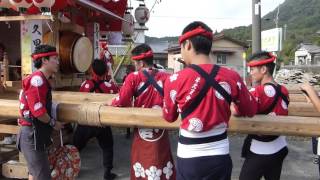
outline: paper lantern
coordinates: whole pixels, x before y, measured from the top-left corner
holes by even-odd
[[[50,12],[51,8],[55,3],[55,0],[33,0],[34,5],[39,8],[41,12]]]
[[[132,35],[133,35],[134,31],[134,17],[129,13],[131,12],[125,12],[124,16],[124,20],[125,19],[130,22],[123,21],[122,24],[122,32],[124,36],[129,37]]]
[[[0,0],[0,11],[10,9],[12,5],[11,4],[9,1],[10,0]]]
[[[140,4],[138,8],[136,8],[135,13],[135,18],[138,23],[142,26],[144,26],[147,21],[149,20],[150,14],[149,10],[144,4]]]
[[[9,0],[9,1],[13,6],[17,8],[19,12],[23,13],[27,12],[27,9],[31,7],[33,3],[32,4],[32,0]]]

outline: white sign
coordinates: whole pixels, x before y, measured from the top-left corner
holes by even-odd
[[[31,54],[34,52],[35,48],[41,44],[42,44],[42,37],[43,33],[42,26],[42,21],[40,20],[31,20],[27,21],[22,21],[20,22],[21,26],[20,25],[21,31],[20,30],[21,36],[21,55],[22,71],[23,75],[27,75],[32,73],[35,69],[32,62],[31,58]]]
[[[267,31],[262,31],[261,36],[262,50],[266,51],[271,52],[281,51],[282,49],[282,28],[273,28],[275,29],[265,30]]]
[[[31,52],[34,52],[35,48],[40,45],[42,44],[42,38],[43,34],[42,29],[42,21],[40,20],[31,20],[33,21],[29,21],[29,31],[31,34],[31,42],[32,40],[31,47]]]

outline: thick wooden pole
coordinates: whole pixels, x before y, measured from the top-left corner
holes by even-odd
[[[307,101],[306,97],[302,94],[289,94],[290,101],[291,103],[294,102],[307,102]]]
[[[109,94],[93,93],[74,92],[66,91],[53,91],[52,96],[53,96],[53,100],[58,102],[65,103],[75,103],[94,102],[99,102],[104,103],[111,102],[111,100],[117,95],[113,94]]]
[[[161,110],[138,108],[118,108],[98,105],[100,104],[60,104],[58,110],[59,120],[66,122],[76,122],[82,124],[96,126],[109,125],[123,127],[141,127],[156,128],[177,129],[180,123],[180,119],[173,123],[169,123],[162,119]],[[264,116],[260,115],[253,118],[231,117],[229,125],[229,131],[233,132],[246,133],[270,134],[281,135],[310,136],[320,136],[320,118],[310,117],[282,116]],[[14,100],[0,100],[0,116],[15,118],[19,117],[18,108],[18,101]]]
[[[75,104],[92,103],[98,103],[103,104],[110,103],[115,96],[116,98],[116,94],[111,94],[89,93],[76,92],[64,91],[53,91],[53,100],[60,103],[71,103]],[[297,95],[290,95],[291,103],[290,101],[289,110],[289,115],[294,116],[301,116],[316,117],[320,117],[320,113],[316,111],[312,104],[305,101],[303,101],[304,95],[300,94],[295,94]],[[17,94],[11,94],[10,93],[11,99],[15,99],[19,98]],[[0,98],[4,98],[5,96],[0,94]],[[292,101],[292,100],[291,98],[292,98],[297,101]]]
[[[84,102],[82,101],[89,102],[106,102],[111,101],[112,97],[113,98],[117,96],[114,94],[106,94],[94,93],[96,94],[90,93],[75,92],[67,91],[52,91],[53,99],[57,101],[66,103],[75,102]],[[291,103],[300,102],[307,102],[307,100],[305,96],[301,93],[298,94],[294,93],[293,94],[289,94],[290,101]],[[18,97],[18,92],[8,92],[0,94],[0,98],[3,99],[17,99]]]

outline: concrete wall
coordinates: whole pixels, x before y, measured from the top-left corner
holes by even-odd
[[[177,59],[181,58],[181,54],[180,53],[178,54],[169,53],[168,56],[168,67],[169,69],[173,69],[173,71],[174,73],[179,71],[183,69],[183,65],[179,62],[178,63]]]
[[[303,49],[298,49],[295,53],[295,65],[310,65],[311,63],[311,57],[310,53],[307,53],[309,52]],[[300,61],[301,59],[302,63]]]

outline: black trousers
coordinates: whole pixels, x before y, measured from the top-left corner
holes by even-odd
[[[318,153],[318,143],[319,143],[317,139],[317,137],[312,137],[312,149],[314,154],[317,155]],[[320,174],[320,164],[319,159],[320,161],[320,157],[318,154],[318,164],[319,176]]]
[[[45,150],[35,150],[34,134],[33,127],[26,126],[22,126],[18,134],[17,141],[17,146],[24,156],[26,160],[29,172],[33,177],[34,180],[47,180],[51,179],[51,172],[48,157],[47,151]]]
[[[231,179],[232,167],[232,161],[230,155],[221,155],[217,156],[210,156],[191,158],[177,158],[177,180],[229,180]]]
[[[261,155],[255,154],[250,151],[242,167],[239,180],[259,180],[263,177],[267,180],[280,180],[283,162],[288,153],[288,148],[286,147],[274,154],[268,155]]]
[[[103,127],[96,127],[79,125],[78,126],[74,134],[73,142],[74,144],[78,149],[80,151],[85,147],[88,141],[92,138],[97,138],[99,145],[102,150],[103,156],[103,165],[105,169],[105,175],[110,172],[113,167],[113,138],[111,129],[109,126]]]

